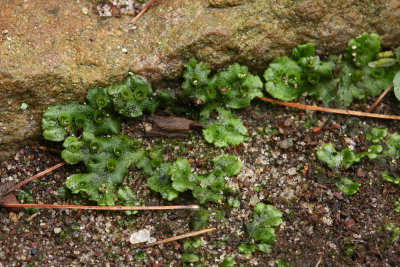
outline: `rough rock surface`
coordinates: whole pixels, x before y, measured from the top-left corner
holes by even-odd
[[[159,1],[134,25],[130,25],[131,17],[125,16],[118,18],[101,19],[95,12],[95,1],[37,0],[33,1],[5,0],[1,2],[0,13],[0,159],[4,158],[17,148],[40,137],[40,123],[41,111],[49,104],[73,99],[83,101],[86,91],[91,87],[97,85],[103,86],[122,81],[130,70],[147,77],[154,86],[160,86],[179,79],[182,71],[182,62],[193,56],[208,63],[215,70],[235,61],[249,65],[253,71],[262,71],[269,61],[290,51],[295,45],[306,42],[313,42],[323,52],[339,52],[344,49],[349,39],[365,31],[379,33],[384,46],[398,45],[400,41],[400,2],[393,0],[334,0],[320,1],[316,0],[284,1],[259,0],[253,1],[231,0],[181,0]],[[90,10],[86,16],[81,10],[85,7]],[[27,104],[27,109],[20,109],[23,103]]]

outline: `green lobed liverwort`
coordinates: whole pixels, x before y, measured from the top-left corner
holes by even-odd
[[[361,158],[367,157],[370,159],[376,158],[383,150],[382,145],[371,145],[366,152],[362,152],[358,154],[356,154],[349,148],[344,149],[338,152],[331,143],[327,143],[329,144],[324,144],[321,148],[317,150],[317,158],[321,161],[326,163],[330,169],[342,168],[347,169],[351,167],[355,163],[360,162]]]
[[[213,121],[208,123],[203,131],[204,138],[207,142],[212,143],[217,147],[225,147],[229,145],[238,145],[242,143],[248,139],[246,135],[247,135],[248,131],[247,129],[238,118],[235,118],[231,111],[227,110],[223,108],[217,107],[216,110],[218,113],[217,119]]]
[[[377,143],[383,140],[387,135],[388,134],[387,129],[382,129],[374,127],[370,128],[365,134],[366,140],[373,143]]]
[[[87,173],[74,174],[67,178],[66,185],[74,194],[80,193],[86,196],[91,200],[95,201],[100,205],[114,205],[115,201],[115,190],[120,185],[130,166],[133,165],[139,166],[141,164],[147,166],[146,173],[151,173],[150,165],[141,163],[150,161],[145,155],[144,151],[140,149],[140,145],[137,141],[129,139],[126,135],[122,134],[113,136],[109,138],[99,137],[95,137],[93,133],[84,132],[81,139],[74,137],[69,137],[65,140],[63,145],[65,149],[62,152],[62,157],[68,164],[75,164],[79,162],[83,162],[87,169]]]
[[[259,250],[265,253],[271,253],[271,247],[274,243],[276,238],[275,231],[274,227],[276,227],[282,224],[282,213],[271,205],[267,205],[263,203],[258,203],[254,208],[253,213],[253,217],[252,221],[246,224],[246,232],[250,239],[254,240],[255,244],[246,243],[242,243],[239,247],[239,252],[248,254],[254,252],[255,250]]]
[[[101,109],[99,110],[87,105],[83,105],[76,102],[69,102],[65,104],[55,104],[48,107],[44,112],[42,116],[42,121],[43,137],[48,140],[53,141],[62,141],[69,136],[76,136],[82,132],[91,132],[96,135],[116,134],[120,132],[120,124],[116,118],[108,112]]]
[[[337,182],[335,184],[339,190],[350,196],[353,195],[358,192],[358,190],[361,185],[361,184],[354,182],[350,179],[346,177],[343,177]]]

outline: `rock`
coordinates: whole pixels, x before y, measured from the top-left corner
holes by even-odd
[[[295,167],[293,167],[287,170],[287,174],[292,176],[297,174],[297,171]]]
[[[150,237],[150,231],[146,229],[143,229],[133,233],[130,238],[129,240],[131,244],[134,244],[146,242],[155,242],[155,239],[152,237]]]
[[[0,49],[0,160],[18,148],[40,138],[40,126],[41,112],[51,103],[72,100],[83,101],[88,89],[94,86],[104,86],[123,81],[129,70],[147,77],[154,87],[158,87],[179,80],[183,68],[182,63],[194,56],[208,63],[214,71],[236,61],[248,65],[253,72],[261,73],[271,60],[289,52],[297,44],[313,42],[322,53],[337,53],[343,50],[350,39],[366,31],[380,34],[384,47],[397,46],[400,41],[400,4],[396,1],[375,0],[371,1],[344,0],[258,1],[230,0],[180,0],[158,1],[133,25],[128,24],[133,18],[125,15],[118,18],[102,19],[94,12],[96,1],[83,0],[79,1],[48,0],[25,1],[21,0],[11,1],[5,0],[0,11]],[[26,103],[27,109],[21,110],[22,103]],[[82,8],[87,8],[89,13],[83,12]]]
[[[282,149],[287,149],[292,147],[293,145],[293,144],[292,140],[288,139],[283,139],[285,140],[279,141],[277,142],[278,146]]]

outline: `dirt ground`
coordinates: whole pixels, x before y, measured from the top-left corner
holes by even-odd
[[[220,205],[210,203],[203,206],[210,214],[209,227],[216,227],[215,231],[202,237],[202,246],[196,250],[204,266],[218,266],[226,256],[232,256],[238,266],[275,266],[275,260],[280,259],[289,262],[291,266],[400,266],[400,243],[394,241],[394,235],[383,227],[388,223],[400,226],[400,214],[395,211],[395,202],[400,196],[400,187],[384,181],[379,173],[385,169],[393,175],[400,176],[399,162],[381,157],[374,160],[364,159],[341,173],[343,177],[348,177],[362,184],[357,194],[348,197],[334,186],[338,176],[316,158],[316,150],[329,141],[338,149],[353,147],[355,152],[366,151],[368,144],[364,135],[368,125],[387,128],[390,134],[398,131],[398,122],[303,111],[254,101],[249,109],[240,111],[239,115],[249,130],[249,140],[244,145],[222,149],[217,149],[206,143],[199,133],[182,140],[144,137],[143,124],[147,118],[126,121],[124,127],[130,136],[139,139],[145,147],[160,144],[164,147],[164,159],[171,161],[181,157],[189,159],[196,173],[200,173],[210,167],[208,163],[217,155],[224,153],[236,154],[243,164],[240,174],[227,181],[227,186],[237,189],[236,198],[240,200],[240,208],[232,208],[225,202]],[[180,258],[184,251],[182,240],[147,249],[129,242],[129,238],[132,233],[144,228],[149,229],[152,236],[159,240],[191,231],[189,223],[193,216],[193,211],[148,211],[129,216],[121,212],[84,211],[78,212],[70,210],[12,211],[2,208],[0,212],[0,265],[5,266],[68,266],[72,265],[123,266],[183,266]],[[271,254],[259,252],[247,255],[239,253],[238,245],[247,240],[244,225],[251,220],[253,206],[259,202],[271,204],[283,213],[283,224],[276,230],[277,238]],[[0,168],[1,185],[19,182],[62,161],[59,153],[61,146],[43,141],[42,145],[26,147],[17,152],[13,160],[1,163]],[[59,168],[38,181],[28,184],[25,189],[30,188],[35,202],[59,204],[68,203],[92,204],[70,194],[60,196],[59,190],[69,175],[84,170],[84,165],[72,165]],[[147,189],[139,171],[131,170],[124,182],[134,190],[140,200],[147,205],[196,204],[196,200],[189,194],[184,194],[170,204],[157,194]],[[398,114],[398,108],[393,95],[388,95],[375,113]],[[370,103],[351,106],[355,110],[366,110]]]

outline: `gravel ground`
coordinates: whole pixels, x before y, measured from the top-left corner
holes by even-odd
[[[218,266],[226,256],[232,256],[238,265],[249,266],[274,266],[277,259],[285,260],[295,266],[400,266],[400,242],[393,242],[391,233],[381,228],[390,221],[399,227],[400,214],[395,211],[394,203],[400,196],[400,188],[382,180],[380,171],[387,170],[400,177],[399,163],[382,158],[371,160],[365,159],[345,171],[344,175],[362,184],[358,193],[350,198],[336,189],[334,175],[330,169],[316,159],[316,150],[326,143],[332,142],[337,149],[352,147],[355,152],[365,151],[368,145],[363,135],[368,125],[387,128],[390,133],[396,132],[398,123],[394,122],[303,111],[253,101],[252,107],[238,113],[249,130],[249,141],[240,146],[217,150],[205,142],[198,133],[190,138],[181,140],[143,137],[143,124],[146,119],[130,120],[124,126],[132,137],[140,139],[143,144],[149,146],[160,144],[164,147],[164,159],[170,161],[180,157],[189,159],[196,173],[206,172],[212,158],[222,153],[235,153],[243,164],[241,173],[227,182],[228,186],[237,189],[241,208],[232,208],[225,204],[208,204],[203,207],[210,213],[209,227],[217,227],[215,232],[202,236],[202,246],[196,250],[204,266]],[[190,232],[189,222],[193,215],[192,211],[144,212],[131,216],[118,212],[55,210],[43,210],[38,213],[0,209],[0,264],[4,266],[56,266],[83,265],[112,266],[183,266],[179,259],[184,252],[182,240],[147,249],[129,242],[130,234],[146,227],[157,240]],[[238,253],[238,245],[247,238],[243,226],[251,220],[253,206],[259,202],[271,204],[283,213],[284,222],[277,230],[277,238],[271,254],[258,252],[248,255]],[[26,147],[17,152],[14,159],[0,164],[1,185],[19,182],[62,161],[59,155],[60,146],[43,142],[41,146]],[[69,195],[63,199],[58,191],[68,176],[84,169],[81,165],[63,167],[28,185],[36,202],[51,203],[72,203],[80,200]],[[132,169],[125,181],[146,205],[195,204],[196,200],[186,193],[171,203],[166,202],[157,194],[147,189],[140,173]],[[382,104],[376,112],[392,114],[398,112],[393,102]],[[368,104],[358,104],[351,109],[366,110]],[[387,95],[386,99],[395,98]]]

